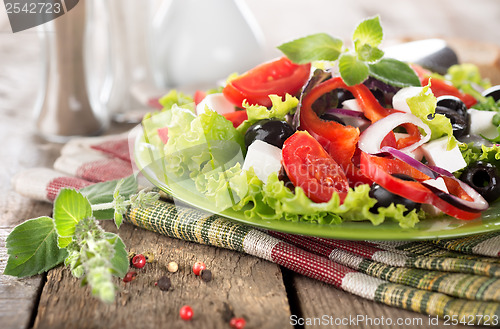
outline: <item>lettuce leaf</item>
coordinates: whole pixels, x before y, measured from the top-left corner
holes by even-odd
[[[481,161],[487,162],[492,164],[496,166],[496,167],[500,167],[500,144],[495,144],[491,146],[482,145],[479,147],[475,146],[473,142],[468,144],[462,143],[459,147],[464,159],[468,166],[476,162]]]
[[[301,188],[296,188],[294,193],[280,181],[276,173],[269,175],[266,185],[256,177],[252,167],[249,171],[242,170],[238,164],[224,172],[213,175],[209,174],[204,177],[199,176],[197,182],[197,188],[222,210],[231,207],[238,211],[242,210],[246,218],[251,219],[299,221],[304,221],[322,224],[338,224],[344,221],[371,221],[374,225],[378,225],[387,220],[397,221],[402,228],[409,228],[418,223],[422,213],[414,210],[406,214],[407,209],[402,205],[392,205],[386,208],[382,207],[378,209],[378,213],[374,213],[369,210],[378,202],[369,196],[370,187],[366,184],[350,190],[343,204],[340,204],[339,196],[335,193],[329,202],[323,203],[316,203],[310,200]]]
[[[238,126],[237,130],[243,135],[249,127],[258,121],[266,119],[274,118],[280,120],[285,120],[287,114],[294,114],[300,100],[286,93],[284,101],[279,95],[269,95],[270,100],[271,98],[272,105],[270,109],[260,105],[250,105],[245,101],[242,106],[247,110],[248,119],[243,122]]]
[[[165,125],[168,127],[169,139],[164,149],[165,156],[168,160],[165,168],[178,176],[189,174],[192,179],[203,171],[207,172],[225,166],[232,161],[243,161],[244,144],[243,136],[235,130],[231,122],[218,113],[209,109],[204,113],[196,116],[189,110],[174,105],[171,110],[171,116],[170,121]]]
[[[448,136],[448,149],[451,149],[457,145],[457,141],[453,135],[453,129],[450,120],[445,115],[439,114],[435,114],[437,100],[430,89],[431,82],[426,86],[422,90],[418,95],[407,99],[407,103],[412,113],[419,118],[426,124],[429,126],[432,132],[431,136],[431,140],[437,139],[444,136]]]

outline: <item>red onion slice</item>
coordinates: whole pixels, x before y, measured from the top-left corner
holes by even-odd
[[[421,119],[410,113],[393,113],[379,120],[372,124],[361,134],[358,145],[361,151],[371,154],[376,154],[381,152],[381,144],[384,138],[397,127],[406,123],[410,123],[415,125],[424,130],[425,134],[418,142],[399,150],[405,153],[411,152],[429,140],[431,136],[431,130]]]
[[[364,113],[362,112],[357,111],[348,109],[338,108],[333,108],[325,111],[325,113],[334,114],[340,114],[352,117],[365,118]]]
[[[437,179],[440,175],[437,171],[431,168],[407,154],[390,146],[386,146],[380,149],[382,152],[386,152],[390,154],[394,157],[404,162],[428,176],[432,179]]]
[[[420,182],[440,198],[446,202],[460,209],[468,212],[475,213],[481,212],[488,209],[489,205],[487,201],[475,190],[470,186],[454,177],[449,178],[456,181],[460,186],[474,201],[468,201],[460,198],[452,194],[444,192],[437,188],[425,182]]]
[[[434,166],[428,166],[395,148],[386,146],[381,149],[381,151],[386,152],[415,168],[433,179],[436,179],[443,176],[446,176],[456,181],[460,186],[474,201],[470,201],[464,200],[452,194],[443,191],[423,181],[422,184],[443,200],[462,210],[475,213],[476,212],[480,212],[488,208],[488,202],[475,190],[467,184],[454,177],[454,175],[442,168]]]

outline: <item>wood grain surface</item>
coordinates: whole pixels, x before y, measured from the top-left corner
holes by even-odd
[[[61,268],[51,271],[44,286],[35,323],[35,328],[161,328],[168,324],[168,328],[229,328],[226,309],[231,309],[235,316],[247,318],[247,328],[287,328],[290,310],[280,268],[275,264],[236,252],[192,243],[170,238],[137,228],[129,224],[124,224],[118,232],[131,252],[138,253],[151,252],[154,256],[154,263],[149,263],[142,269],[136,270],[138,276],[132,282],[124,283],[117,279],[115,283],[121,287],[114,304],[106,305],[91,297],[88,287],[82,289],[77,280],[71,277],[69,270]],[[213,276],[212,281],[206,282],[192,272],[192,265],[198,260],[203,261],[212,272]],[[188,322],[181,320],[178,314],[182,305],[190,305],[195,313],[193,319]],[[167,291],[161,291],[154,283],[162,276],[170,277],[172,288]],[[167,272],[167,264],[172,261],[178,262],[179,270],[175,273]],[[108,231],[115,231],[113,222],[105,222],[102,226]]]

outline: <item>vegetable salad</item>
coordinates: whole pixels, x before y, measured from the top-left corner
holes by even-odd
[[[380,45],[383,37],[379,16],[362,21],[353,32],[353,49],[346,47],[340,39],[321,33],[294,40],[277,47],[284,53],[283,57],[262,64],[240,75],[231,75],[223,86],[189,95],[173,90],[159,100],[164,110],[146,115],[143,124],[146,140],[163,156],[166,177],[188,181],[221,211],[230,208],[243,212],[248,219],[307,221],[323,224],[337,224],[343,221],[370,221],[376,226],[387,220],[398,222],[401,227],[410,228],[423,219],[444,214],[465,220],[477,218],[500,196],[499,153],[500,90],[481,78],[476,67],[469,64],[452,65],[446,74],[441,75],[414,64],[385,57]]]

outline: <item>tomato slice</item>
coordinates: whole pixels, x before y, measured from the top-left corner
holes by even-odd
[[[332,198],[333,193],[339,193],[341,203],[343,202],[349,189],[348,181],[342,169],[315,139],[308,133],[304,131],[297,131],[285,141],[282,151],[282,160],[284,168],[291,182],[296,186],[302,188],[307,196],[313,201],[318,203],[327,202]]]
[[[234,127],[236,128],[244,121],[248,119],[248,116],[246,110],[240,110],[236,111],[223,114],[224,117],[228,120],[232,122]]]
[[[200,90],[196,90],[194,94],[193,99],[195,103],[195,105],[197,105],[206,97],[207,93],[204,91]]]
[[[256,104],[268,107],[273,106],[268,96],[274,94],[283,97],[287,94],[296,95],[308,79],[310,72],[310,64],[299,65],[292,62],[284,56],[280,59],[262,64],[250,70],[236,78],[228,82],[226,86],[223,90],[223,93],[228,100],[238,107],[242,107],[242,104],[245,99],[252,105]]]
[[[420,183],[420,182],[431,178],[401,160],[389,158],[374,156],[361,152],[360,163],[362,171],[365,175],[384,188],[393,193],[418,203],[430,204],[435,206],[445,213],[459,219],[468,220],[476,218],[480,216],[480,212],[469,212],[456,207],[444,200]],[[443,176],[450,193],[459,197],[465,200],[471,201],[470,196],[453,180]],[[392,174],[405,174],[415,179],[417,181],[408,181],[392,176]]]

